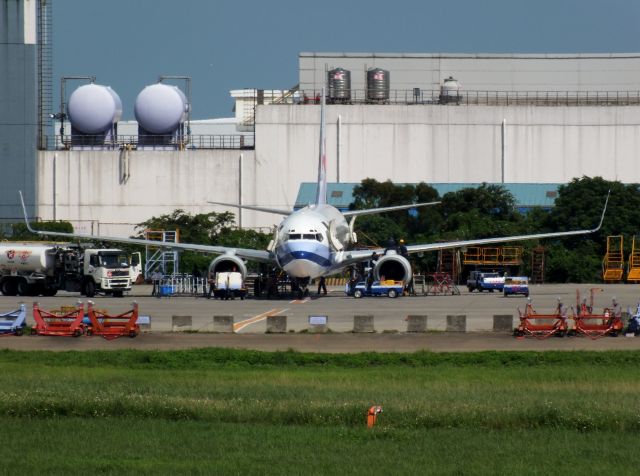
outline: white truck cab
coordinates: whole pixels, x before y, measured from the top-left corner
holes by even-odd
[[[118,297],[122,296],[125,291],[131,291],[131,272],[128,255],[123,251],[118,249],[86,249],[84,252],[84,258],[83,273],[85,278],[81,291],[88,297],[93,297],[97,290]]]

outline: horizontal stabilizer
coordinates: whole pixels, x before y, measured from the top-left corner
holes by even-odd
[[[364,215],[383,213],[385,212],[401,210],[415,208],[419,207],[436,205],[441,203],[439,200],[434,202],[428,202],[412,204],[384,207],[370,209],[345,211],[343,214],[345,218]]]
[[[244,205],[229,203],[222,202],[208,201],[207,203],[216,205],[220,205],[245,209],[264,212],[267,213],[282,215],[288,216],[294,211],[290,210],[285,210],[263,207],[248,205]]]

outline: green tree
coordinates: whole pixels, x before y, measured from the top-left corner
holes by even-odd
[[[25,223],[12,223],[12,234],[8,238],[14,241],[45,241],[51,238],[46,236],[33,233],[29,231]],[[73,233],[74,231],[73,227],[70,222],[62,221],[43,221],[39,222],[34,222],[30,224],[31,228],[38,230],[43,230],[68,233]]]
[[[380,214],[363,216],[357,219],[356,228],[361,237],[361,242],[371,245],[384,246],[389,239],[396,239],[403,238],[408,242],[414,241],[416,235],[432,234],[438,230],[441,222],[441,215],[431,207],[421,207],[405,211],[397,211]],[[368,178],[355,187],[353,193],[354,201],[351,205],[350,209],[366,209],[435,201],[439,198],[436,189],[424,183],[414,184],[395,184],[390,181],[379,182],[374,179]]]
[[[640,221],[640,191],[637,184],[623,184],[618,181],[608,181],[600,177],[584,177],[575,179],[559,188],[559,194],[555,202],[555,206],[548,216],[547,223],[549,228],[557,231],[595,228],[599,222],[607,192],[611,191],[608,205],[601,230],[592,234],[575,236],[553,241],[561,245],[548,247],[548,279],[557,282],[596,282],[601,279],[602,261],[606,252],[607,236],[614,235],[633,236],[637,234]],[[630,250],[631,240],[627,239],[625,245],[625,256]]]

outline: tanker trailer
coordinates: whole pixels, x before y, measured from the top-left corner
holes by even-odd
[[[9,243],[1,243],[0,248],[0,291],[5,295],[38,296],[36,295],[53,296],[60,290],[78,292],[91,298],[98,292],[109,294],[119,297],[131,289],[131,272],[127,256],[123,251],[116,249],[97,249],[74,246]]]

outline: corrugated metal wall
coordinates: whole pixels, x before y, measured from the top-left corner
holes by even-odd
[[[299,53],[299,81],[301,90],[319,90],[326,82],[325,68],[341,67],[351,71],[352,89],[365,89],[365,68],[379,67],[390,71],[391,90],[410,90],[415,87],[426,89],[438,89],[446,77],[453,76],[461,82],[463,90],[500,91],[638,91],[640,87],[640,54],[425,54],[351,53]]]
[[[28,203],[32,206],[35,202],[35,194],[37,123],[37,82],[36,67],[37,57],[36,36],[36,0],[1,0],[0,5],[0,86],[0,153],[0,168],[2,179],[0,190],[0,219],[22,217],[22,212],[19,203],[18,190],[22,189]]]

